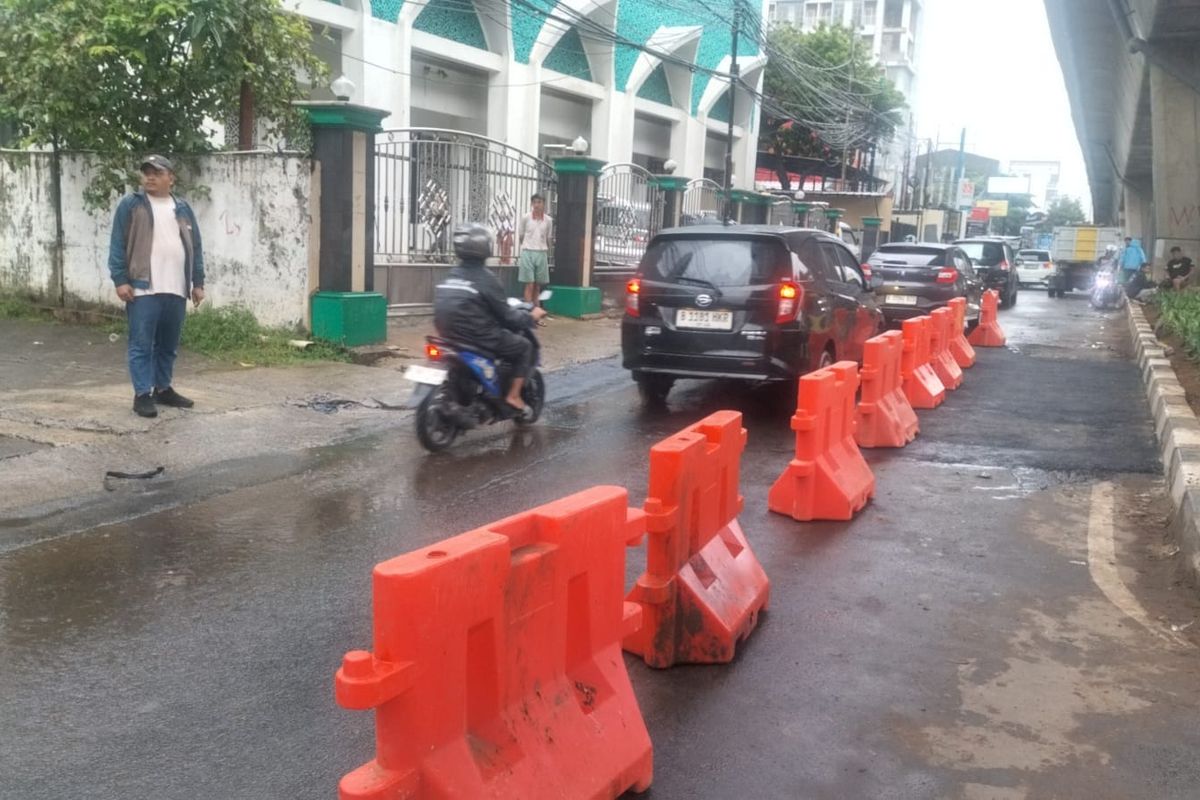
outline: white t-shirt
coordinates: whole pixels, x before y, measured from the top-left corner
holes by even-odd
[[[186,298],[185,252],[175,211],[175,200],[170,196],[162,198],[147,195],[153,212],[153,236],[151,254],[151,276],[149,289],[135,289],[135,295],[161,294],[173,294]]]
[[[540,251],[549,251],[549,243],[552,233],[552,219],[549,214],[544,214],[541,220],[534,219],[531,213],[524,216],[520,222],[518,234],[521,250]]]

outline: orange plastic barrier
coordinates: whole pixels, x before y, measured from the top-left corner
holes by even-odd
[[[969,343],[978,347],[1003,347],[1006,342],[1006,336],[998,323],[998,312],[999,294],[994,290],[989,290],[984,292],[982,296],[980,320],[978,325],[968,338]]]
[[[903,390],[912,407],[918,409],[934,409],[945,400],[945,387],[930,364],[931,318],[927,316],[902,321],[903,342],[902,369]]]
[[[797,409],[790,425],[796,432],[795,456],[769,491],[768,502],[770,510],[803,521],[818,519],[848,520],[867,503],[874,493],[875,479],[854,440],[855,414],[855,396],[858,386],[857,365],[852,362],[841,362],[804,376],[799,381]]]
[[[654,446],[650,452],[649,489],[644,508],[648,533],[647,567],[626,599],[642,607],[642,627],[624,639],[624,649],[639,655],[652,667],[665,668],[677,663],[723,663],[733,659],[737,643],[749,635],[769,602],[769,581],[736,519],[745,504],[739,492],[740,459],[747,440],[740,412],[722,410]]]
[[[966,337],[965,330],[966,324],[967,302],[966,298],[953,298],[948,305],[955,313],[953,334],[950,340],[950,351],[959,367],[965,369],[972,367],[976,361],[976,353]]]
[[[963,373],[950,350],[950,342],[953,336],[954,312],[951,308],[938,308],[931,313],[931,348],[930,363],[941,382],[947,390],[955,390],[961,386],[963,379]]]
[[[348,652],[334,680],[337,703],[349,709],[376,709],[376,758],[342,778],[338,796],[348,798],[616,798],[625,790],[645,791],[652,780],[652,746],[629,680],[620,646],[622,637],[640,624],[640,609],[623,602],[625,545],[644,531],[643,512],[628,509],[625,489],[601,486],[376,565],[373,575],[375,652]]]
[[[900,331],[889,331],[865,342],[863,365],[860,372],[861,396],[857,409],[855,440],[860,447],[902,447],[914,439],[919,431],[919,424],[916,414],[904,393],[901,372],[901,362],[903,354],[903,339]]]

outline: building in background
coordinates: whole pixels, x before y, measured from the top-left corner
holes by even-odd
[[[674,0],[578,0],[556,3],[551,0],[428,0],[419,3],[400,0],[289,0],[288,6],[311,21],[315,30],[330,32],[321,55],[356,85],[350,100],[390,111],[384,128],[434,127],[476,133],[545,159],[559,155],[581,136],[589,142],[588,155],[613,163],[632,162],[658,173],[669,159],[678,163],[677,175],[723,181],[729,116],[734,114],[734,175],[736,187],[752,187],[759,113],[755,95],[739,90],[731,102],[728,83],[719,76],[729,73],[734,0],[712,0],[703,4]],[[742,35],[738,49],[741,74],[749,87],[760,92],[765,59],[753,36]],[[749,6],[749,14],[761,16],[762,6]]]
[[[939,208],[956,211],[957,183],[960,155],[958,149],[941,149],[928,154],[922,154],[915,159],[914,177],[917,189],[915,206],[919,208]],[[962,155],[964,176],[974,182],[977,196],[986,192],[987,179],[1001,175],[1000,164],[998,160],[967,152]]]
[[[862,44],[885,69],[887,76],[905,97],[909,108],[905,121],[890,144],[882,151],[874,172],[891,184],[897,197],[903,176],[905,158],[910,138],[908,133],[915,128],[912,111],[916,106],[923,11],[923,0],[773,0],[767,4],[767,17],[774,23],[789,23],[809,32],[822,25],[840,25],[856,32]]]
[[[1008,165],[1006,175],[1029,178],[1029,191],[1032,196],[1034,204],[1040,209],[1044,211],[1059,197],[1059,191],[1058,186],[1061,173],[1061,162],[1055,161],[1011,161]]]

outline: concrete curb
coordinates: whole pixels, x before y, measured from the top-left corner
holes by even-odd
[[[1180,549],[1183,577],[1194,585],[1200,585],[1200,421],[1187,402],[1185,392],[1167,356],[1163,345],[1157,339],[1140,306],[1127,302],[1126,308],[1136,359],[1141,371],[1149,404],[1153,415],[1167,484],[1174,508],[1170,531]]]

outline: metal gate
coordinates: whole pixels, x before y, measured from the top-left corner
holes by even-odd
[[[469,220],[487,225],[495,237],[495,256],[502,280],[515,288],[516,227],[535,192],[545,196],[547,210],[553,217],[556,207],[556,175],[550,164],[530,154],[489,138],[467,132],[429,128],[412,128],[387,131],[376,135],[375,158],[375,287],[393,305],[422,305],[432,302],[433,288],[455,263],[449,238],[455,226]]]
[[[630,272],[636,269],[650,240],[661,228],[662,214],[662,195],[654,180],[651,172],[631,162],[606,165],[599,176],[596,214],[595,269],[596,273],[615,273]]]
[[[792,202],[788,198],[774,201],[768,210],[768,216],[767,220],[770,225],[791,227],[797,225],[796,220],[797,216],[794,210]]]
[[[722,187],[716,182],[705,177],[689,181],[683,195],[681,225],[706,224],[720,222],[723,218]]]

